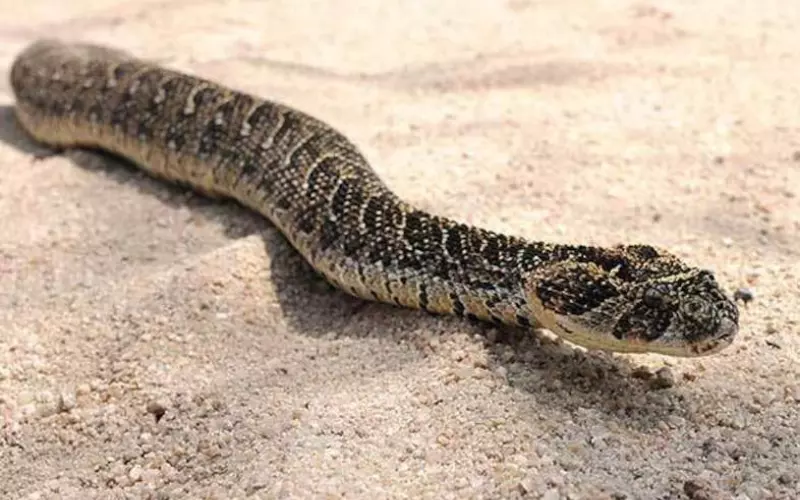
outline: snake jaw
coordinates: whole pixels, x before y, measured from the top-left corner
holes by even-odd
[[[674,257],[662,251],[641,258],[641,247],[615,247],[614,260],[593,262],[579,261],[562,261],[550,263],[530,273],[525,279],[525,293],[533,314],[542,326],[569,341],[587,348],[621,352],[651,352],[684,357],[705,356],[719,351],[731,344],[738,331],[738,309],[720,288],[709,271],[687,267]],[[625,257],[619,260],[620,253]]]

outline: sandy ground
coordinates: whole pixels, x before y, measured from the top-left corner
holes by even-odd
[[[306,267],[272,226],[233,203],[218,203],[149,179],[118,160],[80,151],[33,162],[39,149],[13,121],[11,91],[4,76],[0,88],[0,498],[304,498],[787,499],[800,497],[800,264],[800,104],[799,3],[784,1],[470,1],[87,1],[3,0],[0,32],[2,68],[27,42],[44,35],[111,43],[146,57],[294,105],[335,125],[360,145],[389,184],[409,201],[441,214],[530,238],[594,243],[651,242],[715,271],[727,290],[749,287],[755,299],[742,310],[741,333],[733,347],[716,356],[693,360],[587,353],[538,333],[511,332],[355,300],[330,289]]]

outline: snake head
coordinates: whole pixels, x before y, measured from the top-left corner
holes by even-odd
[[[569,252],[568,257],[539,267],[525,278],[526,295],[533,314],[542,326],[571,342],[589,348],[622,352],[653,352],[675,356],[690,357],[712,354],[728,346],[738,332],[738,310],[736,304],[728,298],[709,271],[689,267],[672,254],[644,245],[626,245],[604,250],[581,247]]]

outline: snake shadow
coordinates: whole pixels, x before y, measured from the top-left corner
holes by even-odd
[[[496,371],[502,366],[508,374],[508,383],[517,389],[534,395],[537,406],[546,405],[569,411],[590,408],[601,411],[624,426],[646,431],[669,416],[687,413],[680,390],[653,391],[645,381],[631,375],[637,367],[630,359],[573,348],[567,344],[553,341],[535,331],[483,325],[447,316],[436,316],[426,313],[358,299],[336,289],[319,276],[291,246],[278,230],[264,218],[232,201],[210,199],[200,196],[186,196],[186,188],[154,179],[123,159],[103,152],[79,150],[69,152],[69,158],[79,167],[100,173],[115,181],[161,199],[169,205],[186,209],[220,224],[228,238],[236,239],[260,232],[270,261],[270,283],[263,284],[274,289],[282,312],[291,328],[300,334],[320,338],[372,338],[389,336],[393,341],[409,343],[424,351],[425,340],[419,338],[420,332],[466,333],[483,341],[490,358],[488,369]],[[0,106],[0,142],[36,157],[59,154],[35,143],[20,127],[10,106]],[[637,405],[635,401],[647,401],[645,405]]]

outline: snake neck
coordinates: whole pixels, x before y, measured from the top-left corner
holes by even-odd
[[[553,246],[495,233],[409,207],[387,191],[384,195],[373,193],[367,207],[357,211],[345,208],[338,213],[333,203],[327,208],[335,213],[325,214],[308,242],[301,238],[292,241],[315,268],[338,287],[358,297],[424,310],[439,314],[450,314],[502,324],[528,327],[536,324],[524,292],[524,274],[552,260]],[[360,220],[346,221],[348,214],[361,213]],[[356,230],[341,231],[341,227],[360,228]],[[339,222],[339,230],[328,220]]]

